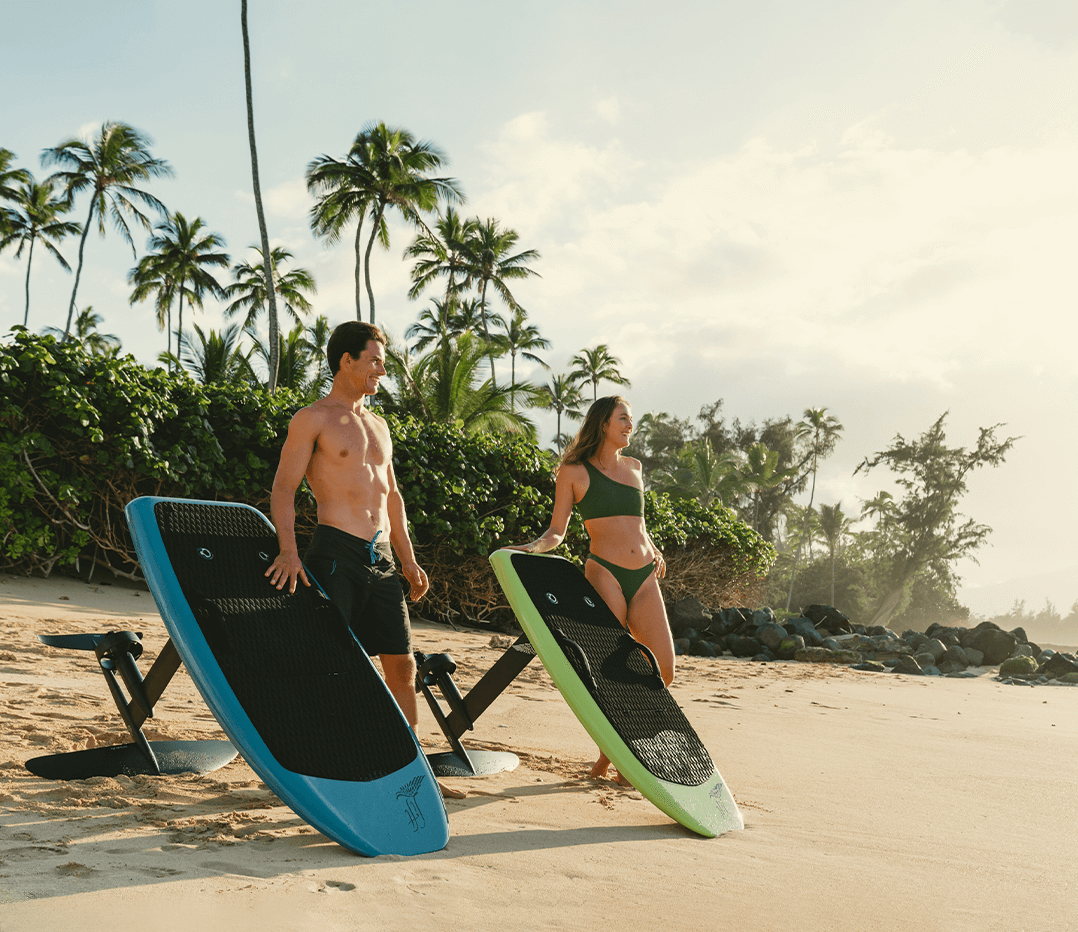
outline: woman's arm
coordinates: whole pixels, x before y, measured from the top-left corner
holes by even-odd
[[[556,483],[553,514],[550,525],[540,537],[530,543],[521,545],[512,545],[505,548],[534,553],[547,552],[557,547],[564,539],[575,500],[574,477],[585,471],[579,465],[565,465],[559,470]]]

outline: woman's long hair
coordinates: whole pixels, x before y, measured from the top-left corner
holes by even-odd
[[[619,403],[629,405],[628,401],[621,396],[615,395],[598,398],[589,409],[581,427],[562,455],[559,466],[570,464],[582,464],[597,453],[602,444],[606,427]]]

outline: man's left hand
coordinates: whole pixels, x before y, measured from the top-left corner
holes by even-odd
[[[402,571],[410,586],[410,598],[414,601],[419,601],[425,595],[429,588],[429,581],[426,573],[416,562],[405,564],[402,565]]]

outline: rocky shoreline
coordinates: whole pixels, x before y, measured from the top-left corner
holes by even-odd
[[[908,630],[900,635],[884,626],[853,625],[845,614],[830,606],[812,605],[780,624],[772,608],[755,609],[739,608],[708,609],[696,599],[686,598],[667,605],[676,653],[708,658],[729,655],[758,662],[785,661],[844,664],[858,670],[919,676],[970,677],[982,675],[986,668],[999,667],[996,679],[1007,684],[1078,686],[1078,660],[1073,653],[1044,649],[1030,641],[1021,627],[1008,631],[987,620],[972,628],[931,625],[923,632]]]

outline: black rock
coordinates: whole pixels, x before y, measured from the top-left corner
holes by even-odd
[[[704,639],[698,639],[691,644],[689,652],[692,656],[705,657],[714,657],[718,656],[713,645]]]
[[[772,624],[776,622],[776,617],[774,611],[769,607],[764,607],[753,612],[753,621],[758,627],[767,624]]]
[[[1018,642],[1015,636],[1009,632],[1005,632],[990,623],[981,623],[990,627],[978,626],[968,643],[962,646],[970,646],[982,652],[984,665],[994,666],[1001,663],[1012,655]]]
[[[691,597],[686,597],[672,604],[668,604],[667,609],[671,627],[680,626],[690,626],[699,629],[707,627],[711,623],[712,617],[700,601]]]
[[[777,624],[767,623],[757,628],[753,636],[756,640],[767,648],[772,651],[776,651],[781,641],[788,636],[788,632],[784,627]]]
[[[922,649],[929,642],[930,638],[924,634],[916,632],[907,632],[902,639],[916,652]]]
[[[823,637],[810,620],[804,616],[797,616],[786,620],[783,626],[788,633],[801,636],[804,640],[806,646],[822,646]]]
[[[907,675],[920,676],[924,674],[919,664],[911,657],[907,655],[903,655],[898,661],[893,668],[893,672]]]
[[[762,645],[754,638],[734,634],[727,637],[727,644],[728,648],[735,657],[751,657],[760,652]]]
[[[850,668],[855,670],[859,670],[871,672],[886,672],[886,667],[881,663],[872,661],[862,663],[852,664]]]
[[[1028,643],[1028,638],[1023,628],[1019,626],[1009,632],[1016,637],[1018,643]]]
[[[796,634],[794,635],[787,635],[779,644],[776,652],[779,659],[790,660],[794,659],[797,652],[804,649],[806,645],[804,638]]]
[[[802,614],[811,620],[814,626],[826,626],[831,633],[853,633],[848,616],[831,606],[813,604],[802,610]]]
[[[1071,673],[1078,672],[1078,665],[1072,656],[1061,652],[1053,654],[1038,670],[1038,673],[1052,677],[1059,677]]]
[[[944,662],[956,664],[963,669],[970,665],[970,659],[964,648],[956,644],[952,644],[947,647],[941,659]]]

